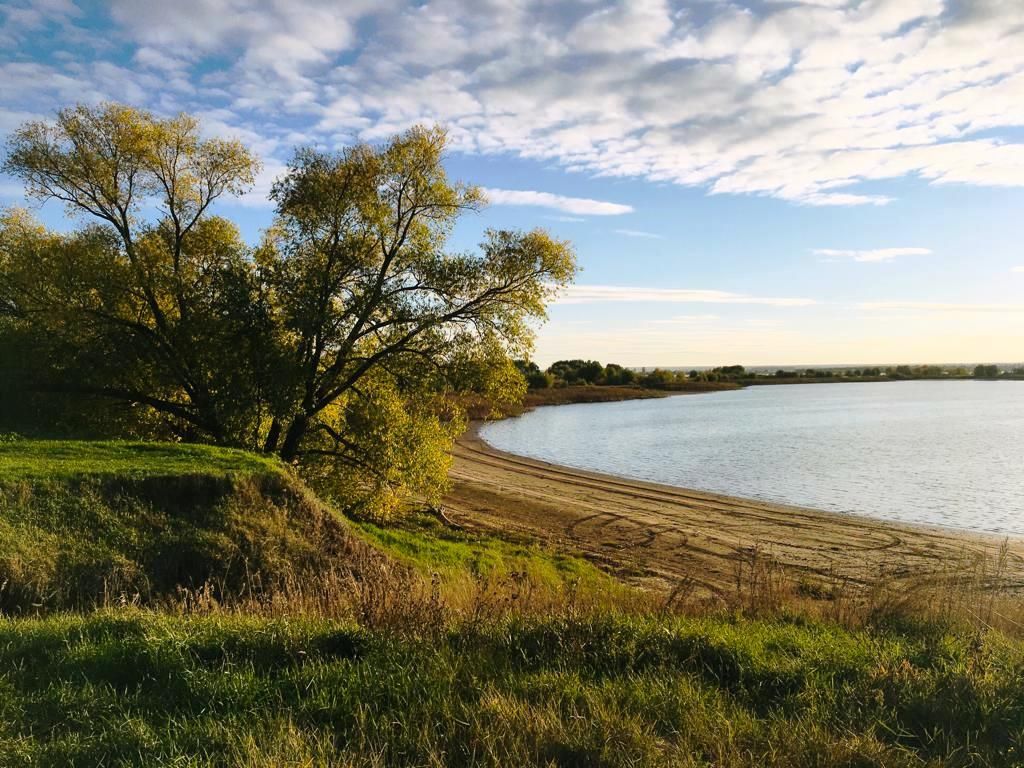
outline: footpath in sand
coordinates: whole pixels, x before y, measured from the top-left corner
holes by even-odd
[[[940,529],[897,524],[858,516],[837,514],[694,491],[576,470],[509,454],[490,447],[473,427],[455,444],[452,474],[453,489],[445,501],[446,512],[457,524],[526,537],[583,555],[636,581],[670,586],[686,579],[719,593],[735,583],[738,562],[748,561],[755,547],[797,578],[839,580],[862,583],[881,577],[890,580],[941,578],[955,565],[984,552],[994,563],[1004,539]],[[1009,587],[1024,588],[1024,539],[1009,539],[1004,577]]]

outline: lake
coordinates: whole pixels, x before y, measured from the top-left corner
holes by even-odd
[[[608,403],[542,407],[521,417],[485,425],[481,436],[497,449],[568,466],[693,489],[886,519],[1000,533],[1024,534],[1024,381],[910,381],[904,382],[757,386],[735,391]]]

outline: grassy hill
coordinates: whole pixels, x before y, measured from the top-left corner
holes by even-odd
[[[260,456],[202,447],[120,443],[18,442],[0,448],[0,767],[21,766],[638,766],[1010,766],[1024,764],[1024,642],[994,630],[906,614],[845,625],[785,609],[759,614],[686,606],[629,587],[568,553],[451,528],[428,516],[413,516],[398,526],[345,521],[309,494],[285,468]]]
[[[150,602],[189,590],[205,589],[218,598],[252,592],[273,592],[287,583],[327,569],[356,542],[345,523],[319,502],[277,461],[244,452],[210,447],[121,442],[9,441],[0,444],[0,610],[8,612],[93,606],[120,597]]]

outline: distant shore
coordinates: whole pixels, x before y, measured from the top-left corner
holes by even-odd
[[[791,377],[779,378],[763,377],[733,381],[695,381],[674,384],[671,388],[662,389],[650,388],[639,385],[575,385],[528,390],[523,401],[522,408],[507,415],[514,416],[537,407],[586,403],[615,402],[637,399],[654,399],[686,394],[733,391],[750,387],[826,384],[883,383],[894,383],[906,381],[1011,381],[1024,379],[1024,377],[1003,377],[999,379],[979,379],[972,377],[917,378],[861,377],[827,377],[823,378]],[[485,404],[478,404],[470,410],[471,419],[478,420],[486,418],[488,409]]]
[[[867,583],[881,576],[890,581],[942,578],[953,563],[982,554],[995,558],[1002,543],[1007,543],[1006,577],[1024,589],[1024,539],[890,522],[867,517],[815,510],[645,482],[566,467],[503,452],[489,445],[478,435],[481,423],[476,422],[454,447],[453,489],[445,501],[446,511],[461,524],[540,541],[581,554],[634,581],[670,586],[689,579],[714,594],[731,588],[738,564],[758,555],[769,557],[790,575],[819,584],[831,581]]]
[[[649,399],[662,398],[675,395],[737,390],[743,388],[739,385],[731,382],[693,382],[688,384],[678,385],[672,389],[658,389],[646,388],[638,385],[626,386],[601,386],[597,385],[558,387],[529,390],[525,397],[523,405],[526,410],[542,406],[587,403],[624,401],[634,399]]]

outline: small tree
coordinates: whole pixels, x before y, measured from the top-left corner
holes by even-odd
[[[626,385],[634,383],[636,379],[636,375],[633,370],[613,363],[609,363],[605,367],[601,377],[601,383],[609,385]]]
[[[654,370],[642,376],[640,380],[641,385],[648,388],[657,389],[670,389],[676,381],[676,377],[673,372],[665,369],[655,368]]]
[[[993,378],[999,376],[999,370],[997,365],[987,364],[978,364],[974,370],[974,377],[979,378]]]
[[[593,360],[572,359],[574,360],[561,360],[554,363],[549,367],[548,372],[570,384],[596,384],[603,374],[604,368],[600,362]]]

